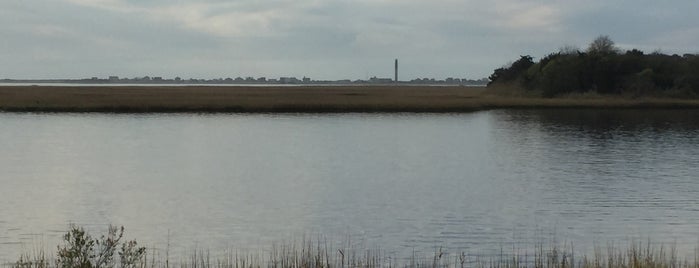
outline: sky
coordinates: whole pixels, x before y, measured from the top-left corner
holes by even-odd
[[[608,35],[622,49],[637,48],[647,52],[659,51],[670,54],[699,53],[699,22],[696,18],[699,0],[652,1],[640,0],[533,1],[527,0],[197,0],[0,0],[0,78],[29,79],[80,78],[116,76],[124,77],[161,76],[167,78],[211,78],[306,76],[316,80],[365,79],[373,76],[389,78],[393,76],[393,60],[399,59],[399,79],[430,78],[483,78],[522,55],[530,55],[537,59],[568,45],[583,49],[598,35]]]

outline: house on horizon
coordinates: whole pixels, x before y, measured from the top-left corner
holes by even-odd
[[[394,81],[393,79],[389,78],[378,78],[375,76],[374,76],[370,78],[368,82],[371,83],[393,83]]]
[[[293,84],[298,83],[301,81],[295,77],[280,77],[279,79],[279,83],[286,84]]]

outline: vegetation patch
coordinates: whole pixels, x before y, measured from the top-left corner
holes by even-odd
[[[420,256],[415,255],[405,260],[386,255],[380,250],[372,250],[349,248],[332,248],[323,242],[312,242],[304,240],[301,244],[287,244],[274,247],[264,255],[242,255],[237,253],[221,258],[212,258],[208,252],[196,251],[186,260],[171,263],[167,256],[165,260],[152,257],[158,255],[154,252],[147,252],[146,247],[139,247],[135,240],[122,242],[124,228],[109,227],[107,234],[95,239],[81,227],[72,226],[64,236],[63,245],[57,247],[56,258],[48,257],[43,251],[33,255],[25,254],[20,256],[18,261],[3,266],[22,268],[59,268],[105,268],[122,267],[157,268],[161,267],[204,268],[214,267],[223,268],[344,268],[364,267],[368,268],[393,267],[427,268],[448,267],[461,268],[467,267],[488,268],[645,268],[699,268],[699,254],[695,254],[694,260],[679,259],[675,247],[654,246],[650,243],[632,243],[624,250],[610,244],[606,248],[596,247],[592,256],[576,254],[572,243],[560,247],[555,245],[548,247],[540,245],[533,250],[523,252],[514,248],[509,252],[502,251],[498,256],[487,256],[471,255],[464,252],[449,252],[439,247],[432,255]]]
[[[582,51],[578,49],[567,47],[563,48],[558,52],[549,54],[536,62],[528,55],[522,56],[508,66],[496,69],[490,77],[489,87],[508,86],[523,90],[536,92],[545,97],[550,97],[591,92],[602,94],[613,94],[629,96],[696,97],[699,93],[699,55],[694,54],[674,55],[668,55],[657,52],[646,54],[641,50],[633,49],[622,52],[608,36],[600,36],[592,42],[586,50]]]

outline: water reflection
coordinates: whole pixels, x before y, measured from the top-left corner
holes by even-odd
[[[629,134],[640,131],[661,132],[670,130],[687,131],[697,131],[699,127],[699,110],[687,109],[671,110],[673,109],[649,110],[623,109],[545,109],[543,110],[501,110],[496,112],[507,124],[522,125],[536,124],[551,132],[561,131],[570,132],[576,131],[588,134],[593,137],[605,138],[618,132]]]
[[[699,221],[696,176],[699,172],[697,154],[699,150],[697,132],[699,128],[698,111],[684,110],[639,111],[635,110],[543,110],[539,111],[500,111],[498,115],[502,120],[495,121],[499,129],[496,133],[501,146],[501,152],[515,152],[514,165],[536,161],[521,173],[539,177],[537,184],[545,190],[536,209],[547,217],[568,228],[581,229],[578,233],[581,239],[595,234],[601,239],[623,239],[633,235],[657,239],[678,238],[686,235],[692,239],[677,239],[689,247],[696,239],[696,227],[689,223]],[[526,178],[529,182],[535,178]]]

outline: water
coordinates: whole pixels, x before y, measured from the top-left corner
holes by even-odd
[[[414,252],[428,254],[441,246],[452,252],[466,251],[472,254],[494,254],[502,248],[530,248],[537,243],[574,241],[576,249],[589,252],[594,245],[623,244],[633,240],[676,245],[681,254],[691,254],[699,240],[699,110],[633,110],[500,110],[463,114],[235,115],[231,114],[198,114],[113,115],[91,114],[0,114],[0,261],[13,261],[20,252],[44,247],[52,253],[71,222],[99,233],[109,224],[125,225],[128,237],[161,251],[169,246],[172,256],[183,256],[197,248],[209,249],[214,255],[230,249],[253,252],[269,249],[271,245],[321,236],[330,243],[384,249],[388,254],[406,257]]]

